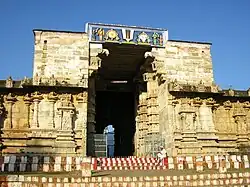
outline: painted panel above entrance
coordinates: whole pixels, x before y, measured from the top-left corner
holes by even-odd
[[[102,43],[106,42],[117,43],[131,44],[140,45],[148,45],[158,47],[163,47],[168,39],[168,31],[165,29],[158,29],[142,27],[130,26],[119,25],[107,24],[91,23],[87,23],[86,26],[86,32],[88,33],[90,42],[95,42]]]

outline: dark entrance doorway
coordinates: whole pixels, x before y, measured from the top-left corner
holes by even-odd
[[[140,73],[141,66],[145,63],[144,53],[151,50],[151,46],[144,46],[124,45],[108,43],[103,44],[103,48],[109,50],[109,55],[101,60],[101,65],[96,74],[95,84],[96,96],[96,113],[95,122],[96,120],[95,128],[97,134],[101,134],[107,125],[112,124],[115,130],[115,141],[114,156],[132,156],[134,152],[134,138],[135,128],[136,106],[138,94],[137,89],[138,83],[136,79]]]
[[[96,133],[102,133],[104,128],[109,124],[113,124],[115,131],[115,149],[114,156],[132,156],[134,151],[134,144],[133,142],[135,130],[135,96],[133,92],[126,92],[104,91],[97,91],[96,94]]]

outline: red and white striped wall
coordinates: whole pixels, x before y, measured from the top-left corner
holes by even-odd
[[[236,169],[245,168],[249,168],[249,159],[250,155],[233,155],[221,156],[216,155],[212,156],[193,156],[173,157],[169,157],[164,160],[164,162],[159,163],[156,158],[131,157],[121,158],[91,158],[91,170],[153,170],[176,169],[180,170],[187,169],[191,169],[202,170],[205,168],[214,169],[218,169],[220,160],[224,159],[227,169],[232,168]],[[46,172],[53,171],[70,171],[81,170],[81,163],[84,158],[80,157],[48,156],[21,156],[12,155],[8,156],[4,156],[0,157],[0,171],[4,172],[21,171],[42,171]]]

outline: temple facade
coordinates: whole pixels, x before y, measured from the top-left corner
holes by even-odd
[[[1,132],[0,137],[2,153],[28,153],[49,154],[95,155],[95,150],[93,137],[97,132],[98,125],[96,117],[98,104],[96,98],[96,93],[125,92],[133,93],[133,118],[131,122],[135,129],[132,136],[133,154],[139,156],[147,156],[145,140],[154,136],[163,138],[163,143],[169,156],[229,153],[247,151],[250,144],[250,90],[222,90],[214,81],[210,43],[194,42],[172,40],[168,39],[168,31],[164,29],[159,29],[100,24],[87,24],[85,32],[75,32],[44,30],[34,30],[34,52],[33,77],[20,80],[14,80],[10,77],[6,80],[0,80],[0,122]],[[119,131],[119,120],[116,121],[115,133]],[[120,146],[126,147],[120,139]],[[123,111],[125,116],[129,109]],[[119,136],[123,137],[121,132]]]

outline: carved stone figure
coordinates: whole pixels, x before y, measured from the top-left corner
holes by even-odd
[[[234,96],[235,94],[234,90],[230,88],[228,91],[229,96]]]
[[[24,85],[29,85],[31,83],[30,79],[29,79],[25,76],[23,80],[21,82],[20,86],[22,87]]]
[[[40,85],[41,83],[41,76],[40,78],[37,72],[33,78],[33,84],[36,85]]]
[[[207,105],[213,106],[216,102],[213,98],[207,98],[209,99],[205,99],[207,100],[205,101]]]
[[[194,124],[196,120],[196,114],[193,112],[187,113],[189,112],[184,112],[180,114],[181,116],[181,118],[183,126],[183,127],[184,132],[185,130],[189,131],[191,130],[195,130],[194,128]]]
[[[225,102],[224,101],[223,106],[227,109],[232,107],[232,104],[229,100]]]
[[[179,91],[183,88],[182,87],[178,82],[176,78],[174,81],[169,84],[169,90],[174,91]]]
[[[73,104],[71,100],[72,100],[72,95],[70,94],[63,94],[61,97],[61,107],[73,107]]]
[[[13,86],[13,80],[11,76],[7,78],[9,79],[6,80],[6,87],[8,88],[12,88]]]
[[[197,87],[197,91],[200,92],[205,92],[206,90],[206,88],[204,84],[203,80],[201,80]]]
[[[203,101],[202,101],[200,97],[197,97],[193,99],[193,103],[196,104],[200,105],[200,103],[201,105]]]
[[[218,85],[214,84],[216,83],[214,81],[211,86],[211,92],[216,93],[221,90]]]
[[[248,127],[247,129],[246,116],[244,115],[236,115],[238,116],[234,116],[235,121],[237,125],[237,130],[239,134],[246,134],[247,132]]]
[[[62,130],[68,130],[66,131],[72,130],[72,123],[74,112],[73,110],[63,110],[62,117]]]
[[[87,78],[83,75],[81,79],[79,80],[78,85],[80,87],[88,87],[88,78]]]
[[[50,92],[47,96],[48,100],[51,100],[55,101],[58,97],[56,93],[54,92]]]
[[[82,92],[78,94],[76,98],[78,102],[79,101],[87,102],[88,98],[88,93],[86,92]]]
[[[50,78],[48,83],[49,83],[50,86],[54,86],[57,85],[57,81],[53,73],[51,77],[52,78]]]

